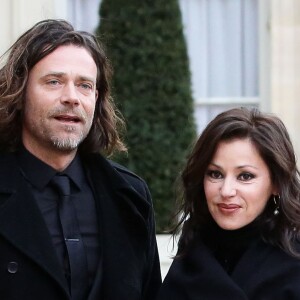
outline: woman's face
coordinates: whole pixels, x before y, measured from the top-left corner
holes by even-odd
[[[233,230],[241,228],[250,223],[262,213],[269,199],[272,194],[277,194],[276,190],[271,180],[270,172],[268,167],[260,155],[256,148],[249,139],[235,139],[228,141],[223,141],[218,144],[216,151],[206,171],[204,179],[204,189],[209,211],[216,223],[222,228],[228,230]]]

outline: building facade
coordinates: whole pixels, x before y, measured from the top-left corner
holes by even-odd
[[[300,103],[297,98],[300,88],[300,58],[298,54],[300,46],[300,2],[295,0],[179,0],[190,61],[190,66],[192,78],[192,89],[195,102],[195,112],[199,133],[209,120],[222,110],[235,106],[256,106],[265,111],[277,113],[287,125],[299,157],[300,153],[300,141],[297,137],[300,127],[297,117],[300,112]],[[98,13],[101,0],[3,0],[0,15],[1,34],[0,45],[0,53],[3,54],[19,35],[39,20],[49,18],[60,18],[69,20],[78,29],[93,31],[99,23]]]
[[[195,113],[198,129],[198,133],[218,113],[228,108],[236,106],[257,106],[263,111],[275,113],[282,118],[288,129],[295,147],[297,156],[300,157],[300,140],[298,136],[300,129],[300,122],[297,118],[300,114],[300,54],[300,1],[295,0],[179,0],[190,62],[190,67],[192,78],[192,88],[195,105]],[[0,41],[0,54],[2,55],[21,33],[40,20],[48,18],[60,18],[69,20],[78,29],[89,31],[94,31],[99,21],[98,13],[101,0],[3,0],[0,15],[1,36]],[[165,250],[166,241],[162,240],[159,246],[162,254],[163,276],[170,261]]]

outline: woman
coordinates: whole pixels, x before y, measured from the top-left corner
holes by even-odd
[[[298,243],[300,223],[300,182],[293,147],[284,124],[275,116],[261,113],[256,109],[241,108],[229,110],[220,114],[208,125],[201,135],[192,152],[182,173],[182,202],[179,214],[181,218],[174,231],[174,235],[182,228],[178,248],[178,252],[162,286],[158,299],[201,299],[207,300],[214,299],[251,299],[255,300],[270,299],[300,299],[300,248]]]

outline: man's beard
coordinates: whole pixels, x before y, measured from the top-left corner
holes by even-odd
[[[51,139],[51,141],[54,147],[59,150],[64,151],[71,151],[77,148],[80,144],[86,137],[88,133],[88,131],[85,135],[83,131],[81,131],[78,137],[72,137],[60,138],[56,136],[52,136]],[[67,129],[70,132],[74,131],[73,130],[72,126],[68,126]]]

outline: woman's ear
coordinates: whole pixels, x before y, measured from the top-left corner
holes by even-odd
[[[279,189],[277,187],[273,187],[272,191],[272,195],[276,196],[279,195]]]

